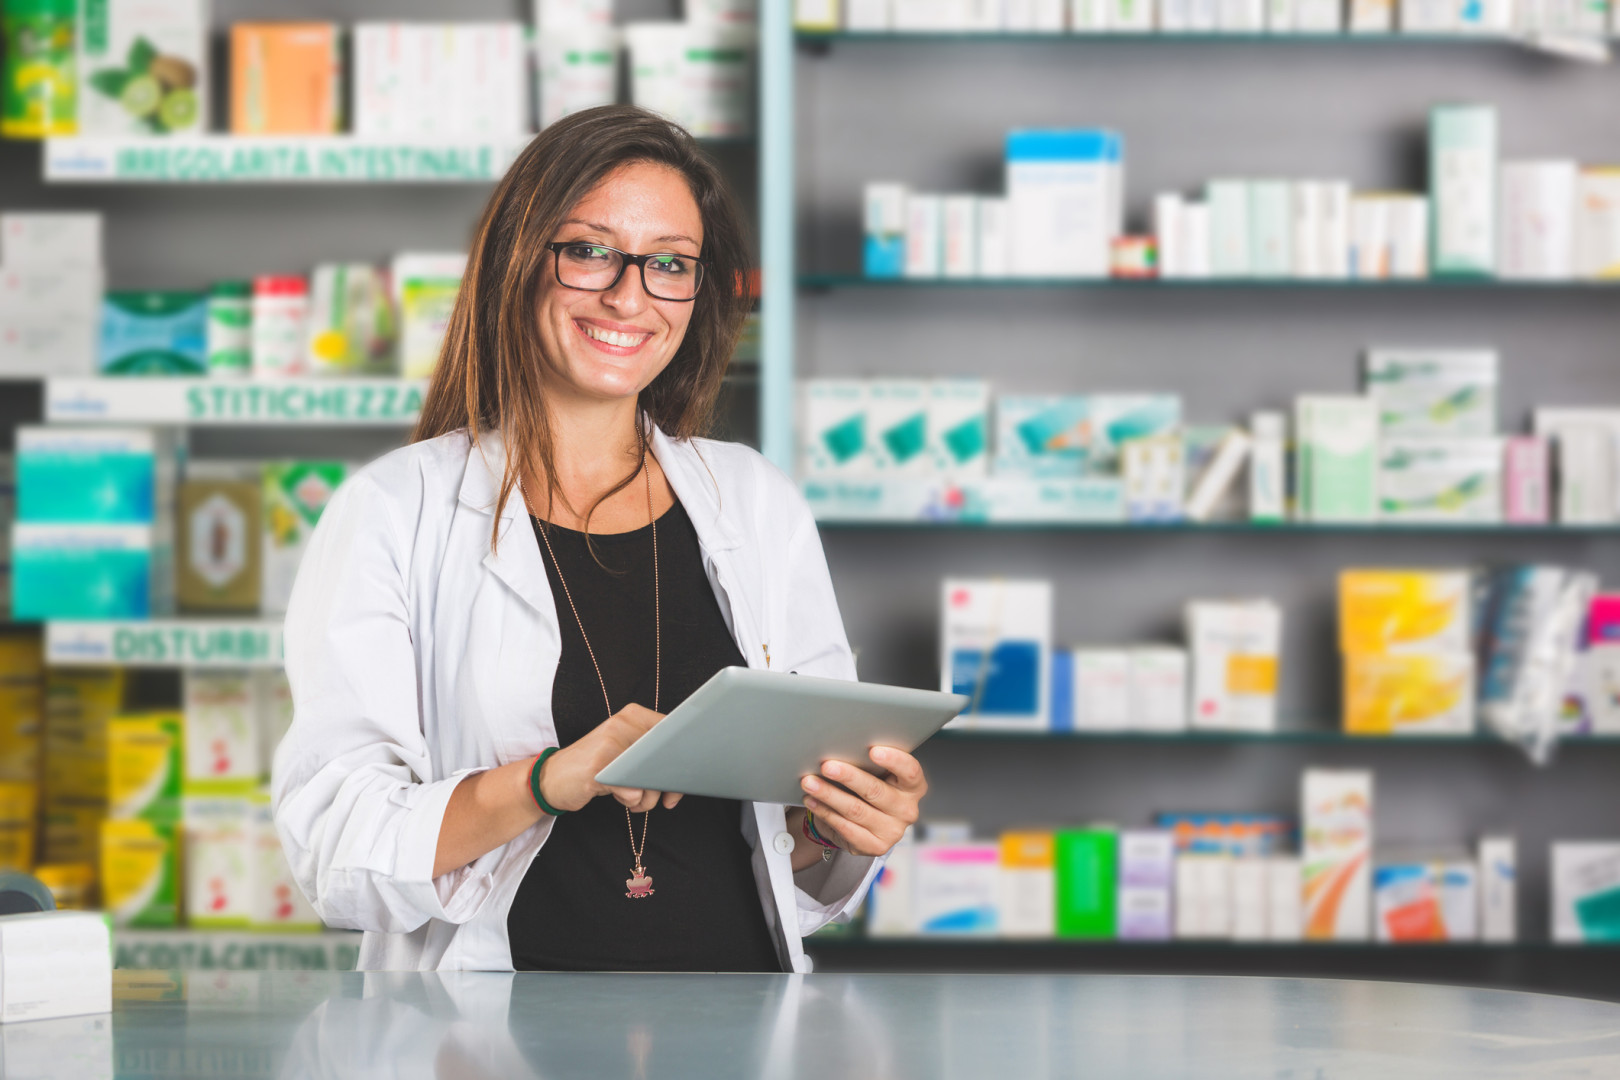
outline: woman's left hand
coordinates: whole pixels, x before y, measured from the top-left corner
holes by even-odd
[[[814,814],[817,831],[840,843],[845,850],[861,856],[884,856],[902,837],[906,828],[918,821],[919,805],[928,788],[921,764],[910,754],[890,747],[873,747],[869,755],[875,765],[889,774],[887,781],[847,762],[830,760],[823,763],[821,776],[807,776],[802,779],[806,808]],[[842,790],[829,780],[849,790]]]

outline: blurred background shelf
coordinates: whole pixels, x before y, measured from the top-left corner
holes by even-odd
[[[1007,973],[1012,972],[1060,972],[1274,976],[1408,981],[1479,986],[1495,985],[1620,1000],[1620,982],[1613,975],[1618,955],[1612,946],[1562,946],[1544,942],[1380,945],[1371,943],[1237,942],[1193,941],[1150,942],[966,939],[879,939],[821,934],[806,939],[805,946],[820,972],[878,971]]]
[[[1354,735],[1330,728],[1285,728],[1270,732],[1192,730],[1180,732],[1110,731],[1026,731],[964,728],[943,730],[934,737],[949,742],[1024,742],[1046,744],[1124,745],[1172,747],[1191,746],[1241,746],[1260,745],[1377,748],[1407,747],[1496,748],[1517,751],[1513,744],[1488,733],[1458,736],[1426,735],[1379,736]],[[1602,735],[1566,736],[1559,741],[1559,749],[1620,748],[1620,736]]]
[[[1479,47],[1525,46],[1530,43],[1523,37],[1503,34],[1387,33],[1297,33],[1128,31],[1089,32],[979,31],[799,31],[795,35],[799,44],[815,47],[846,43],[877,44],[1021,44],[1032,43],[1077,45],[1150,44],[1205,45],[1215,44],[1330,45],[1372,46],[1407,45],[1413,46],[1468,45]]]
[[[1620,280],[1528,280],[1488,278],[1361,279],[1266,278],[962,278],[875,278],[859,274],[814,272],[798,275],[800,289],[826,291],[845,289],[1032,289],[1092,289],[1198,291],[1223,290],[1275,290],[1381,292],[1477,290],[1495,292],[1532,292],[1564,291],[1608,295],[1620,291]]]
[[[1219,520],[1201,521],[1124,521],[1117,482],[1093,479],[1053,479],[994,478],[952,481],[932,477],[808,477],[800,486],[820,525],[844,528],[932,530],[973,529],[1052,529],[1140,534],[1335,535],[1459,535],[1586,538],[1620,536],[1620,523],[1567,524],[1563,523],[1518,524],[1503,522],[1359,522]]]
[[[141,668],[217,667],[222,668],[280,668],[283,654],[282,625],[280,618],[245,617],[238,619],[216,618],[185,618],[113,621],[85,621],[53,620],[45,623],[45,662],[50,665],[71,666],[117,665]]]
[[[296,378],[269,380],[210,378],[125,378],[53,378],[45,380],[44,404],[45,420],[52,423],[210,424],[292,426],[406,426],[415,423],[428,385],[427,381],[392,378]]]

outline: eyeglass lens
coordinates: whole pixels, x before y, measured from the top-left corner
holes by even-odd
[[[557,253],[558,276],[562,284],[568,287],[594,291],[604,291],[613,287],[625,268],[625,255],[613,249],[591,244],[569,244]],[[688,300],[695,296],[702,277],[703,266],[695,259],[675,254],[657,254],[647,257],[642,264],[643,286],[649,295],[659,299]]]

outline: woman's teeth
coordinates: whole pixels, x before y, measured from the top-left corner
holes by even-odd
[[[600,329],[592,326],[582,324],[582,328],[587,336],[595,340],[617,347],[632,348],[641,344],[648,335],[644,334],[630,334]]]

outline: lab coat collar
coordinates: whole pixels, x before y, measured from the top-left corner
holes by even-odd
[[[743,543],[738,526],[728,518],[715,475],[692,440],[671,440],[655,424],[652,428],[652,452],[668,478],[674,492],[691,518],[702,547],[709,552],[735,549]],[[493,514],[506,464],[504,443],[499,430],[485,430],[474,444],[469,438],[468,462],[459,492],[459,501],[473,510]],[[502,520],[521,520],[527,516],[521,492],[515,489],[500,514]]]

